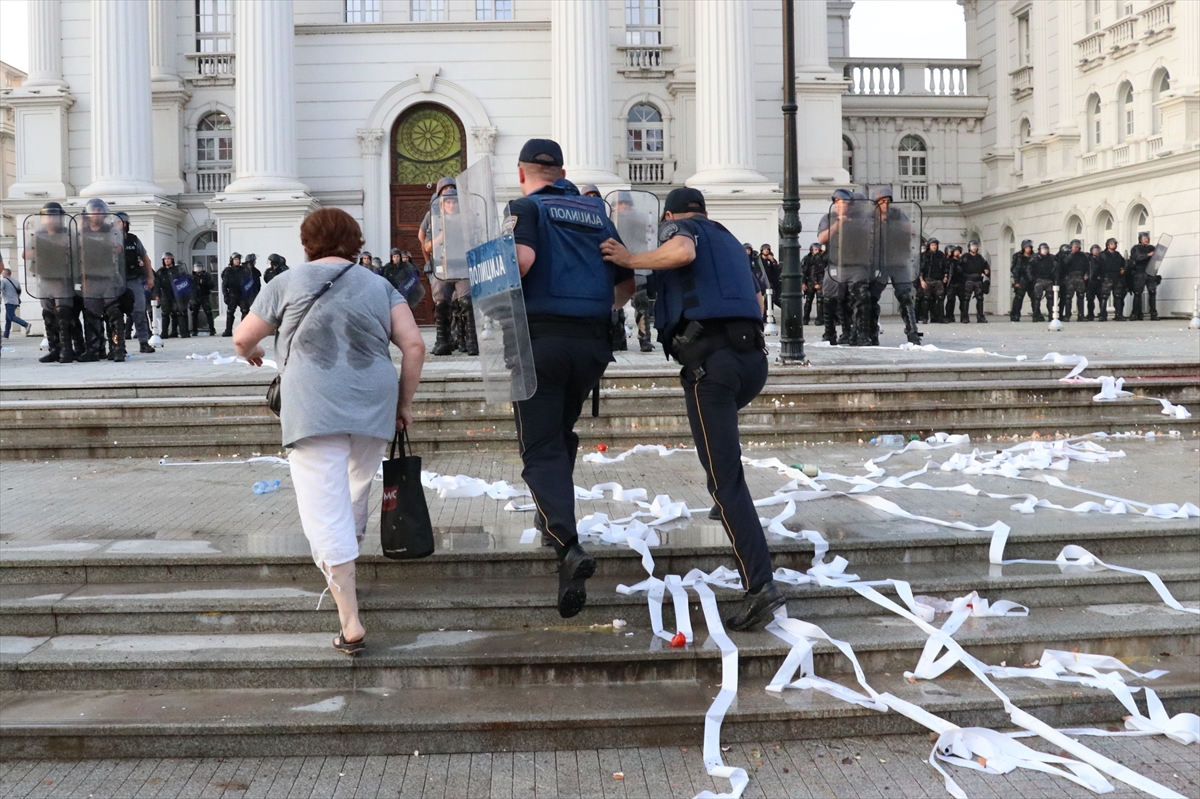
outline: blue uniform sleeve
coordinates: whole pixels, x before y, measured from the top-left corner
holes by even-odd
[[[689,238],[693,243],[697,243],[697,234],[690,220],[666,220],[660,225],[659,236],[659,242],[662,244],[677,236],[683,236]]]
[[[538,220],[539,216],[536,202],[527,198],[522,197],[509,202],[508,215],[517,217],[517,223],[513,231],[515,242],[529,247],[536,250],[538,242]]]

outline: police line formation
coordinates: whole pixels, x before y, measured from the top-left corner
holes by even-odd
[[[447,354],[456,339],[469,352],[478,352],[487,400],[512,403],[525,484],[532,499],[535,529],[558,559],[557,610],[564,619],[576,616],[587,602],[586,582],[596,572],[596,559],[583,548],[575,515],[574,469],[580,440],[574,431],[584,401],[613,359],[614,312],[643,291],[641,326],[652,324],[667,356],[677,361],[693,442],[713,503],[709,515],[720,522],[731,543],[737,573],[690,581],[702,601],[709,631],[723,651],[725,683],[706,723],[705,760],[712,775],[735,777],[734,794],[744,788],[745,773],[722,765],[718,744],[720,720],[736,693],[736,650],[724,630],[751,630],[786,617],[786,599],[777,586],[763,524],[745,479],[737,413],[760,393],[767,379],[764,290],[773,282],[766,267],[720,223],[708,218],[704,195],[694,188],[674,188],[662,203],[650,192],[615,192],[607,198],[567,181],[560,145],[549,139],[530,139],[521,150],[516,171],[522,195],[501,216],[492,157],[485,157],[455,179],[439,181],[419,238],[432,262],[437,326],[435,353]],[[76,351],[77,307],[83,305],[85,340],[81,352],[98,356],[106,322],[111,357],[123,358],[126,318],[131,314],[144,350],[148,339],[143,289],[158,286],[140,242],[128,232],[128,222],[94,199],[77,221],[53,206],[26,221],[26,260],[31,291],[56,323],[56,357],[68,361]],[[897,202],[885,188],[870,199],[839,189],[817,233],[826,255],[819,290],[829,339],[840,321],[847,344],[870,344],[878,337],[878,299],[889,282],[899,298],[911,342],[917,335],[917,299],[939,320],[944,287],[955,285],[947,261],[921,252],[920,206]],[[245,315],[259,283],[252,257],[231,259],[226,278],[229,333],[235,306]],[[964,290],[982,301],[991,272],[975,248],[961,261]],[[737,586],[744,594],[736,612],[721,620],[708,582]],[[176,307],[200,292],[178,270],[166,274]],[[355,657],[367,646],[339,635],[334,647]],[[416,267],[394,252],[391,267],[411,278]],[[630,536],[627,543],[640,551],[654,573],[645,541]],[[805,288],[817,290],[812,251]],[[366,253],[359,263],[375,265]],[[947,635],[942,645],[958,647]]]

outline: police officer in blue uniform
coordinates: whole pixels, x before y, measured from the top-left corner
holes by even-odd
[[[622,307],[634,293],[634,273],[602,260],[600,243],[619,237],[602,200],[583,196],[565,176],[561,146],[550,139],[530,139],[519,154],[518,175],[523,197],[510,203],[508,214],[516,219],[514,234],[537,379],[537,390],[530,399],[513,403],[523,469],[522,475],[534,499],[536,524],[550,539],[559,560],[558,610],[563,619],[577,615],[586,603],[585,581],[595,573],[596,560],[579,545],[576,530],[573,471],[579,440],[573,429],[587,396],[613,359],[609,325],[614,302]]]
[[[616,240],[605,241],[600,249],[608,260],[626,268],[652,270],[657,295],[655,325],[665,352],[682,365],[681,379],[691,431],[722,524],[733,545],[739,573],[747,591],[741,611],[725,621],[730,630],[746,630],[764,624],[786,600],[773,582],[770,553],[742,468],[737,413],[761,392],[768,374],[759,293],[746,263],[745,251],[729,231],[707,217],[705,199],[697,189],[683,188],[672,190],[665,200],[665,220],[660,230],[660,247],[635,256]]]

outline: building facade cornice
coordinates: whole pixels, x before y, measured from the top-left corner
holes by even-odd
[[[329,35],[375,33],[477,32],[514,31],[551,31],[551,24],[548,20],[520,20],[466,21],[383,23],[300,24],[295,26],[295,35]]]

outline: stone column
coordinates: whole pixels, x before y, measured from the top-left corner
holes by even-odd
[[[696,23],[696,59],[697,173],[687,181],[687,185],[696,186],[764,183],[767,179],[758,172],[756,161],[756,110],[753,71],[751,4],[742,0],[706,0],[695,5]]]
[[[1200,49],[1196,45],[1194,37],[1196,29],[1200,26],[1200,8],[1195,2],[1177,2],[1171,10],[1175,15],[1177,34],[1185,37],[1180,53],[1179,64],[1179,75],[1172,74],[1171,79],[1172,85],[1195,90],[1200,83]],[[1185,32],[1189,30],[1194,32],[1190,35]]]
[[[364,198],[363,219],[363,232],[367,250],[387,252],[393,246],[389,234],[387,207],[389,195],[380,163],[383,150],[384,130],[366,128],[356,130],[359,145],[362,165]],[[372,201],[386,208],[371,208]]]
[[[551,136],[562,146],[568,179],[577,184],[586,183],[608,186],[623,183],[614,171],[610,77],[611,73],[607,0],[551,0]]]
[[[1011,187],[1014,156],[1012,144],[1013,140],[1012,117],[1010,35],[1012,24],[1009,3],[1005,0],[999,0],[992,8],[995,46],[993,53],[995,112],[994,140],[983,156],[983,162],[989,171],[989,184],[985,190],[986,195],[1006,191]],[[1000,292],[1007,292],[1011,289],[1001,280]]]
[[[1033,101],[1034,110],[1032,126],[1034,136],[1040,138],[1048,134],[1051,126],[1049,115],[1051,84],[1049,73],[1049,63],[1046,44],[1050,29],[1047,18],[1050,7],[1049,2],[1032,5],[1029,11],[1031,30],[1031,55],[1033,70]]]
[[[978,38],[978,0],[956,0],[963,9],[965,25],[966,41],[965,54],[967,59],[979,59]]]
[[[842,167],[842,96],[845,85],[844,78],[829,67],[828,16],[826,2],[802,0],[796,3],[797,84],[798,128],[798,169],[802,196],[807,197],[806,185],[821,184],[820,196],[826,197],[828,184],[849,182],[850,177]]]
[[[150,33],[151,79],[155,82],[166,81],[179,82],[176,61],[177,5],[174,0],[148,0],[150,12]]]
[[[180,131],[183,127],[183,109],[191,95],[177,71],[179,0],[146,0],[149,4],[153,134],[154,138],[154,181],[170,194],[183,194],[188,189],[183,177],[183,155]]]
[[[1071,12],[1072,4],[1065,2],[1055,3],[1058,17],[1058,78],[1057,82],[1059,106],[1057,132],[1075,134],[1077,130],[1075,112],[1073,82],[1075,66],[1074,61],[1074,42]]]
[[[234,133],[235,180],[225,190],[226,194],[273,192],[307,192],[307,187],[297,178],[294,82],[294,16],[292,0],[272,0],[266,3],[255,0],[239,0],[235,6],[235,69],[236,77]]]
[[[798,75],[804,75],[808,73],[831,73],[829,64],[827,8],[825,2],[807,2],[803,0],[796,4],[796,67]]]
[[[29,74],[23,85],[26,89],[38,87],[60,87],[65,89],[67,85],[62,76],[61,56],[62,58],[60,0],[28,0],[29,47]]]
[[[91,128],[92,183],[80,193],[86,195],[164,194],[163,190],[154,183],[151,86],[149,48],[149,7],[148,3],[125,0],[92,0],[92,73]]]

